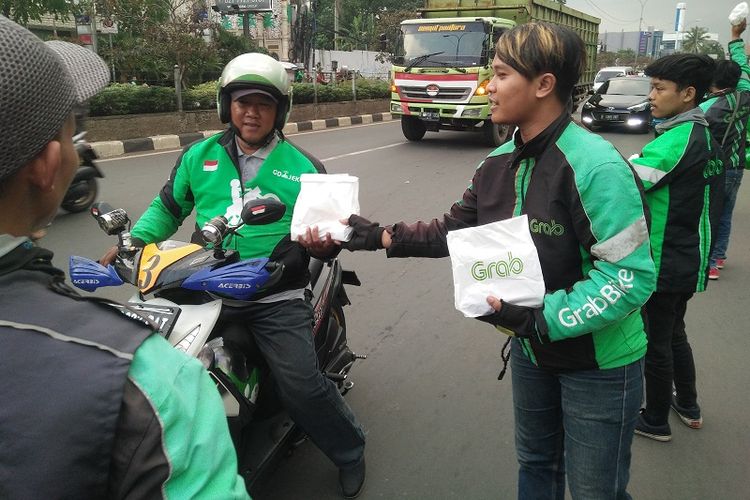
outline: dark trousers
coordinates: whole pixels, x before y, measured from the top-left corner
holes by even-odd
[[[696,378],[694,361],[691,347],[687,338],[684,319],[687,304],[693,293],[669,293],[655,292],[643,308],[644,323],[648,338],[648,346],[645,360],[646,418],[653,425],[667,424],[672,394],[672,385],[674,384],[680,404],[687,407],[697,406]]]
[[[334,383],[323,375],[318,366],[312,331],[313,313],[311,304],[306,300],[296,299],[263,304],[253,303],[230,315],[234,324],[240,316],[248,328],[247,335],[253,335],[258,348],[272,373],[279,398],[295,423],[300,426],[321,451],[338,467],[349,467],[357,464],[363,457],[365,442],[363,430]],[[236,339],[236,331],[230,340],[242,347],[243,339]]]

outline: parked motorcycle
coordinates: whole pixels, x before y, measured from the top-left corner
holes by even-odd
[[[80,161],[78,169],[67,191],[61,204],[62,208],[68,212],[73,213],[81,212],[90,208],[96,200],[98,193],[98,185],[97,178],[104,178],[103,174],[96,164],[97,156],[91,145],[84,140],[85,131],[74,136],[73,139]]]
[[[170,240],[136,249],[131,243],[129,216],[123,211],[98,202],[90,211],[105,233],[118,236],[118,252],[115,262],[105,267],[93,260],[76,256],[70,257],[70,277],[74,285],[86,291],[129,283],[138,287],[137,293],[121,308],[124,314],[146,317],[155,324],[159,332],[176,348],[199,359],[209,371],[221,395],[239,462],[239,470],[251,494],[259,490],[278,460],[306,438],[278,402],[270,372],[256,346],[241,351],[223,340],[229,329],[241,327],[226,320],[228,307],[222,307],[223,301],[246,301],[271,286],[282,276],[283,265],[265,258],[240,260],[237,252],[223,248],[243,224],[260,225],[278,221],[284,215],[285,205],[271,198],[248,202],[242,212],[240,225],[232,226],[221,216],[211,219],[201,230],[207,246]],[[343,285],[361,285],[355,273],[342,270],[338,258],[326,262],[311,258],[310,269],[314,311],[313,332],[319,367],[344,395],[354,385],[347,376],[355,361],[366,357],[354,354],[347,345],[346,326],[343,307],[350,303]]]

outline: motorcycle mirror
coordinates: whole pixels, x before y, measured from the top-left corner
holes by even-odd
[[[261,225],[273,223],[281,219],[284,215],[286,211],[286,205],[279,201],[271,198],[259,198],[247,202],[243,208],[241,215],[242,220],[248,225]]]

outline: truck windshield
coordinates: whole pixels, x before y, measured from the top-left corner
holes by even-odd
[[[406,24],[402,26],[394,61],[398,64],[410,64],[416,59],[427,54],[438,53],[421,61],[415,61],[414,67],[428,67],[432,66],[447,67],[451,66],[460,67],[467,67],[484,65],[489,37],[484,23],[473,21],[464,23],[434,23]]]

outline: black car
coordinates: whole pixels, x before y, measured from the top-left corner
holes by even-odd
[[[652,119],[648,95],[650,91],[650,78],[646,77],[629,76],[612,78],[606,82],[583,104],[581,112],[581,122],[590,129],[605,126],[618,126],[645,133],[649,131]]]

